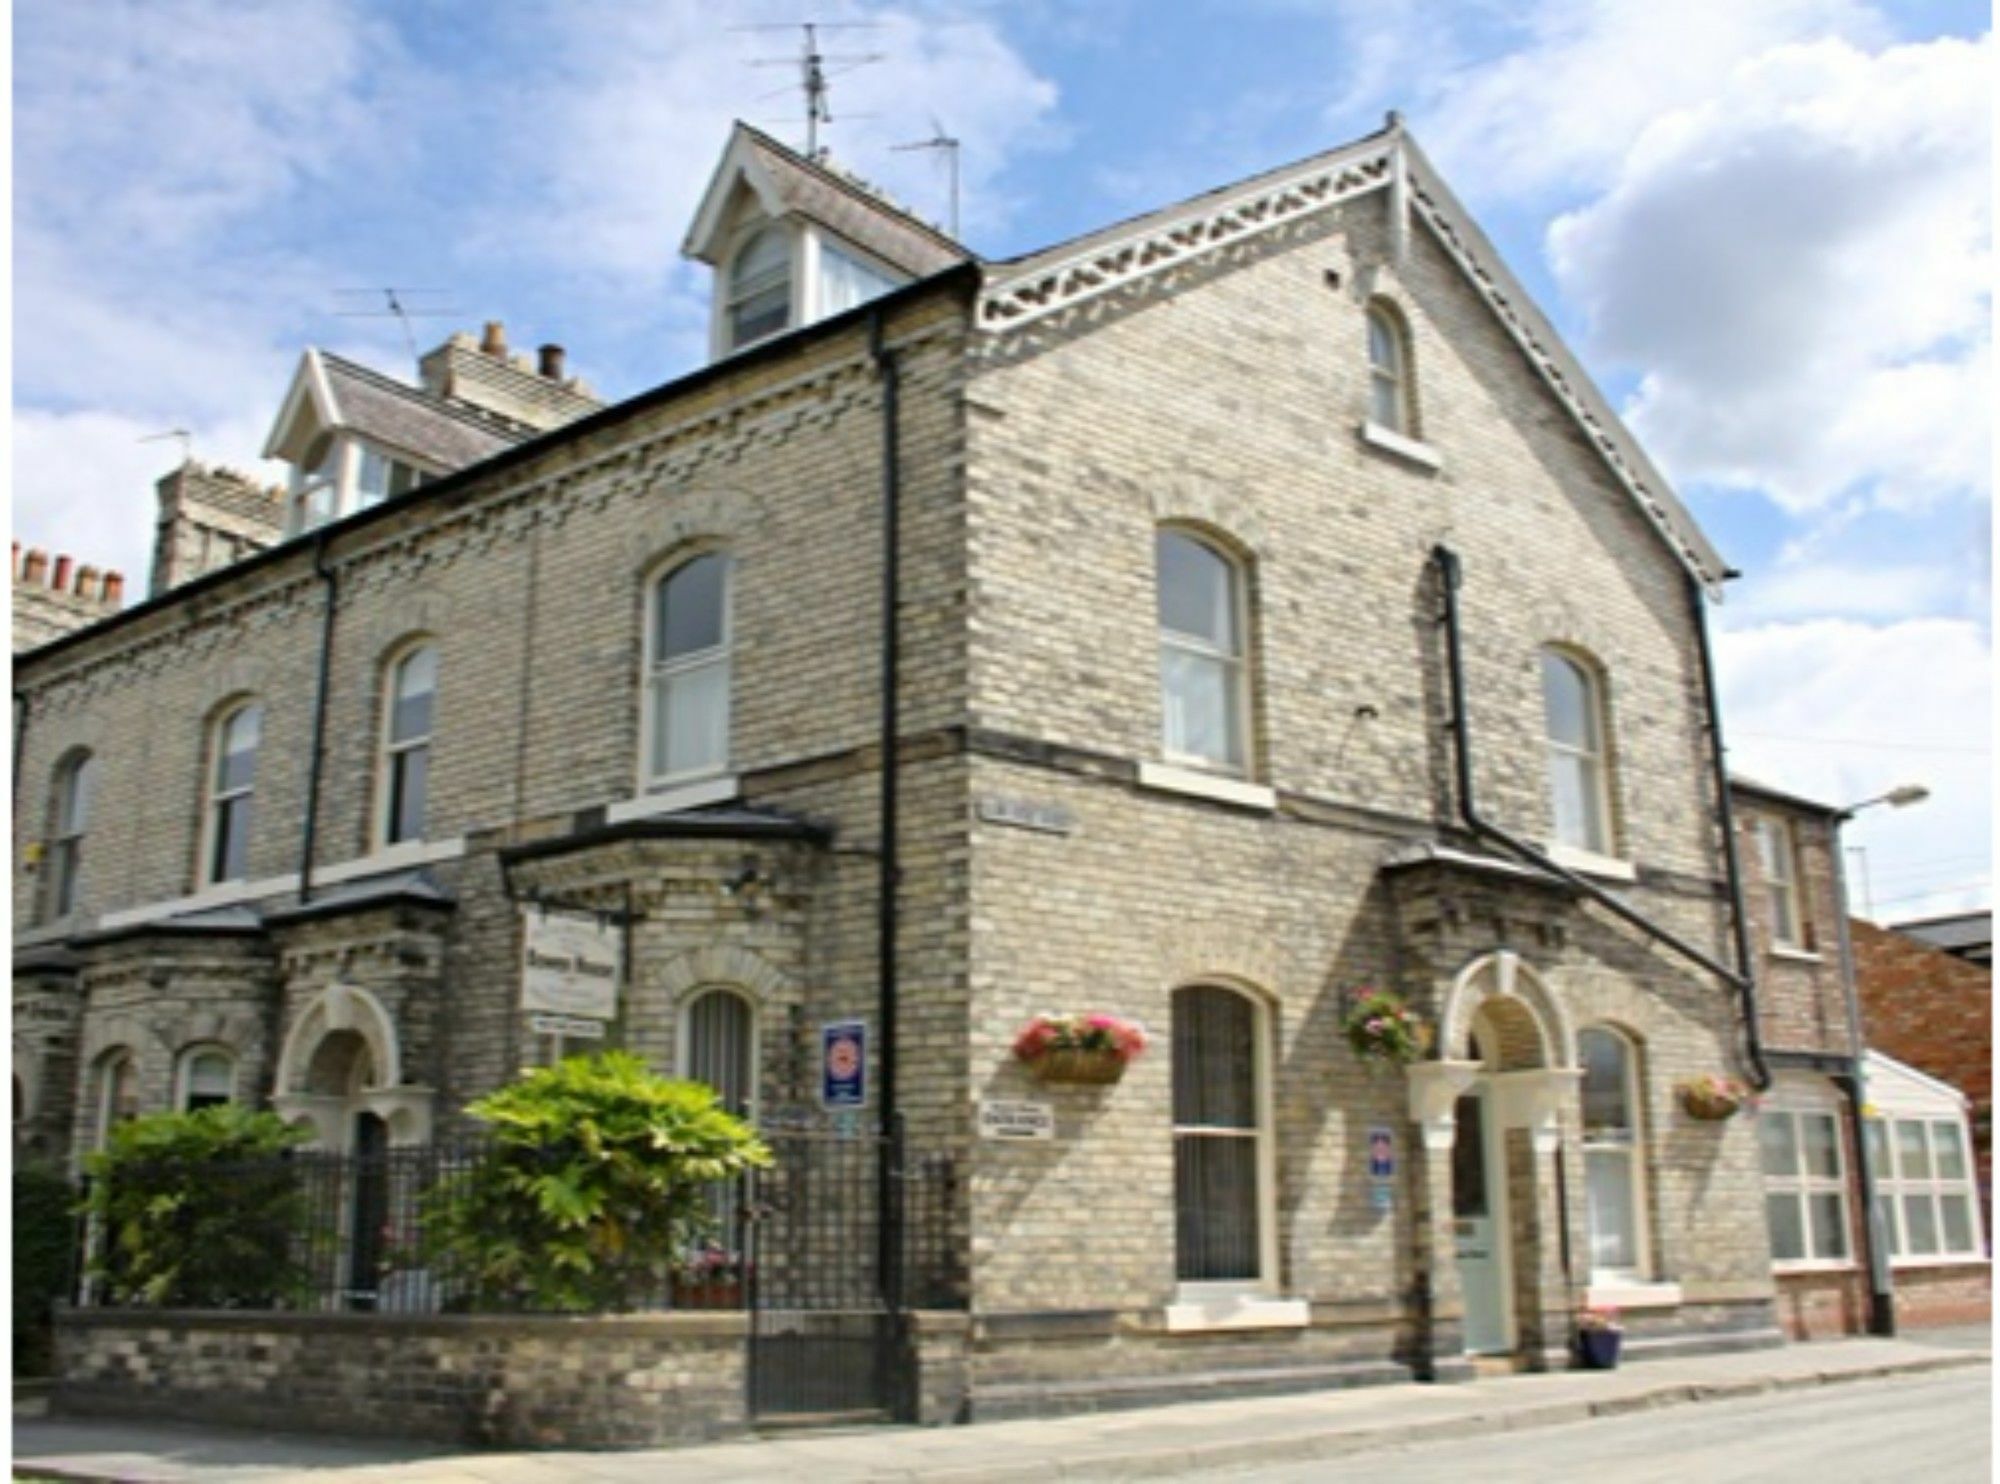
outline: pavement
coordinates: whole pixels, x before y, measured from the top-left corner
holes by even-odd
[[[462,1452],[438,1445],[274,1434],[211,1427],[33,1415],[34,1403],[17,1404],[13,1430],[15,1477],[113,1484],[253,1484],[623,1484],[682,1479],[724,1484],[772,1480],[835,1484],[888,1480],[988,1484],[1160,1477],[1261,1464],[1333,1459],[1381,1448],[1558,1425],[1626,1413],[1990,1364],[1990,1329],[1977,1328],[1894,1339],[1854,1338],[1731,1354],[1647,1361],[1613,1371],[1510,1375],[1451,1385],[1395,1385],[931,1429],[877,1427],[807,1433],[785,1432],[693,1448],[620,1451]]]

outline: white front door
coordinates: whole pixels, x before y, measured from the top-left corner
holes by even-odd
[[[1495,1153],[1496,1138],[1484,1089],[1476,1089],[1457,1098],[1452,1171],[1453,1224],[1456,1260],[1465,1311],[1465,1347],[1468,1354],[1504,1353],[1511,1348],[1511,1324],[1506,1286],[1504,1185]]]

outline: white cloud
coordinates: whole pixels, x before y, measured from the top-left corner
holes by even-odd
[[[1902,810],[1868,809],[1848,827],[1848,842],[1864,847],[1878,916],[1895,919],[1989,901],[1992,779],[1988,761],[1992,700],[1990,643],[1978,623],[1931,619],[1873,625],[1837,618],[1789,624],[1768,624],[1718,635],[1717,652],[1732,770],[1830,804],[1845,805],[1874,797],[1903,782],[1921,782],[1932,791],[1927,803]]]
[[[1608,361],[1646,368],[1629,416],[1678,478],[1761,488],[1792,512],[1812,510],[1858,490],[1879,503],[1911,509],[1986,484],[1990,461],[1990,224],[1986,122],[1990,101],[1991,42],[1942,41],[1866,54],[1839,40],[1781,48],[1738,68],[1708,101],[1652,122],[1604,196],[1558,220],[1549,233],[1554,266],[1565,291],[1586,310],[1594,348]]]
[[[1666,6],[1621,0],[1542,0],[1523,4],[1430,0],[1386,7],[1371,0],[1343,0],[1338,7],[1348,68],[1347,89],[1336,110],[1345,123],[1362,107],[1403,105],[1442,166],[1477,198],[1495,199],[1613,175],[1636,140],[1662,115],[1705,101],[1737,64],[1788,41],[1832,35],[1878,44],[1886,31],[1877,14],[1857,0],[1684,0]]]

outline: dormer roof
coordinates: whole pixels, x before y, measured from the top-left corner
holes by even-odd
[[[739,120],[706,189],[682,248],[684,255],[716,267],[726,255],[737,202],[747,191],[762,214],[774,220],[795,216],[809,220],[916,279],[926,277],[975,256],[961,244],[836,167],[804,156]]]
[[[265,446],[263,456],[297,464],[323,433],[339,430],[353,431],[387,452],[406,455],[423,468],[447,473],[469,466],[524,440],[525,431],[484,419],[360,365],[317,348],[305,351]]]

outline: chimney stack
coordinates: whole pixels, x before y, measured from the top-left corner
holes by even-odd
[[[539,349],[539,374],[546,379],[559,382],[563,380],[564,372],[565,352],[562,346],[554,344],[544,344]]]
[[[480,348],[486,354],[502,360],[507,359],[508,351],[503,322],[496,320],[486,322]]]

